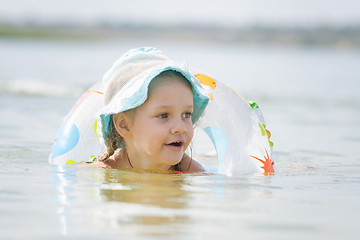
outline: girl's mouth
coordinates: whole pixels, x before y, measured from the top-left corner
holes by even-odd
[[[168,144],[165,144],[175,150],[182,150],[184,143],[181,141],[174,141],[176,142],[172,142]]]

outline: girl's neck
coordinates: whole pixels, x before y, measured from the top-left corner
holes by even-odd
[[[134,168],[131,162],[128,154],[126,150],[124,150],[124,153],[125,157],[127,160],[128,165],[131,169]],[[171,170],[173,166],[171,166],[167,169],[170,170]]]
[[[129,158],[127,151],[125,151],[126,156],[128,161],[128,165],[129,164],[132,169],[133,167],[133,166]]]

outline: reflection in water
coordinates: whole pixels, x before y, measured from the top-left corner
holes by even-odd
[[[149,235],[158,235],[165,236],[170,234],[176,233],[176,226],[170,232],[162,225],[170,223],[174,225],[179,224],[186,224],[189,219],[182,210],[185,209],[191,197],[186,189],[186,176],[175,174],[131,171],[103,169],[82,167],[67,167],[57,166],[54,176],[57,184],[59,206],[58,211],[62,227],[61,231],[63,235],[71,235],[75,232],[80,232],[85,231],[98,233],[105,230],[109,232],[120,232],[124,235],[144,234]]]
[[[188,198],[187,193],[183,188],[184,182],[184,177],[178,175],[162,173],[131,172],[127,171],[112,170],[104,172],[104,182],[106,183],[101,186],[100,194],[108,201],[114,201],[138,204],[152,205],[164,208],[173,208],[177,209],[182,208],[187,203],[183,201]]]
[[[253,214],[249,209],[253,209],[253,205],[260,201],[248,201],[252,197],[263,199],[271,197],[271,192],[265,185],[271,185],[271,178],[257,177],[230,178],[223,175],[209,174],[196,175],[188,174],[171,174],[160,172],[143,172],[85,167],[78,166],[62,167],[58,166],[54,175],[57,184],[59,205],[58,210],[63,235],[70,236],[101,236],[105,233],[111,235],[141,238],[145,236],[157,239],[161,237],[168,238],[192,236],[204,237],[223,236],[234,237],[233,233],[239,230],[239,226],[247,227],[248,218]],[[228,230],[224,234],[224,228]]]
[[[55,170],[54,179],[56,182],[56,188],[58,191],[58,195],[59,207],[57,211],[60,217],[59,218],[61,226],[61,230],[60,230],[62,235],[66,235],[68,234],[67,221],[65,213],[66,207],[66,206],[70,204],[69,197],[69,193],[71,190],[71,185],[75,184],[76,182],[76,177],[70,172],[72,171],[65,171],[64,167],[62,166],[55,166],[54,168]]]
[[[138,204],[144,208],[143,211],[137,213],[132,216],[131,220],[122,221],[123,224],[131,222],[136,224],[145,225],[160,225],[168,223],[185,223],[188,219],[183,215],[179,214],[175,211],[168,211],[165,215],[163,209],[181,209],[185,207],[186,203],[189,199],[188,193],[184,189],[184,177],[178,175],[162,173],[137,172],[133,172],[117,170],[104,171],[104,184],[101,185],[100,190],[100,194],[105,201],[126,203],[131,204]],[[151,206],[155,207],[155,211],[147,210],[143,206]]]

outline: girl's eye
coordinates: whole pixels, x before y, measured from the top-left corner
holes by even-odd
[[[183,117],[186,118],[191,118],[192,114],[191,112],[187,112],[183,114]]]
[[[168,114],[166,113],[161,113],[163,114],[160,114],[156,117],[163,119],[168,118]]]

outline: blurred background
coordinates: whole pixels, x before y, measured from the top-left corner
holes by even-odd
[[[200,25],[217,26],[240,27],[249,26],[258,24],[271,26],[306,27],[325,25],[329,26],[353,26],[359,23],[359,3],[355,0],[334,0],[330,3],[325,0],[295,0],[291,2],[284,0],[258,0],[254,1],[246,0],[237,1],[229,0],[220,1],[216,0],[202,1],[203,0],[194,1],[186,0],[170,3],[164,0],[155,0],[150,2],[142,0],[119,0],[107,0],[103,1],[95,0],[90,2],[83,0],[65,0],[61,1],[31,0],[1,0],[1,21],[17,24],[60,25],[69,25],[98,26],[102,24],[117,25],[125,24],[154,25],[177,25],[186,24],[195,26]]]
[[[294,150],[295,145],[299,146],[298,132],[294,128],[285,130],[288,123],[306,124],[313,120],[317,124],[323,121],[327,124],[340,118],[352,121],[359,104],[359,90],[360,4],[357,0],[315,0],[271,0],[243,1],[227,0],[193,1],[187,0],[172,2],[161,0],[148,1],[142,0],[96,0],[92,1],[74,0],[53,1],[37,0],[0,0],[0,93],[3,100],[2,115],[21,107],[21,98],[28,104],[37,99],[41,104],[35,103],[34,108],[26,107],[27,116],[39,116],[34,112],[40,106],[49,108],[45,117],[55,119],[39,126],[12,122],[3,123],[5,142],[20,140],[16,129],[26,128],[20,138],[25,139],[34,133],[39,134],[38,128],[52,127],[47,131],[42,131],[44,142],[48,143],[52,141],[62,118],[82,92],[101,79],[103,74],[119,56],[129,49],[141,46],[153,46],[161,49],[174,59],[187,61],[191,66],[208,72],[216,78],[234,87],[248,99],[258,101],[260,106],[264,106],[265,116],[276,132],[273,136],[282,142],[280,149],[288,151]],[[322,152],[332,151],[326,140]],[[305,138],[314,133],[311,128],[303,134]],[[43,102],[60,101],[56,106]],[[323,142],[315,139],[317,148]],[[310,143],[308,147],[313,148],[312,139],[307,139]],[[335,107],[341,114],[334,114]],[[357,151],[351,144],[350,151]],[[24,110],[15,112],[24,115]],[[350,107],[350,112],[344,113]]]
[[[102,39],[115,38],[149,37],[149,35],[160,37],[175,38],[181,37],[189,40],[214,40],[242,44],[256,43],[298,45],[296,44],[309,45],[353,46],[359,45],[359,24],[360,20],[359,7],[359,2],[355,0],[334,0],[330,3],[325,0],[307,0],[301,1],[271,0],[243,1],[225,0],[196,1],[186,0],[170,3],[164,0],[147,1],[141,0],[130,1],[126,0],[107,0],[103,1],[95,0],[90,2],[83,0],[70,1],[20,0],[2,0],[0,9],[1,37],[23,37],[34,38],[77,37]]]

